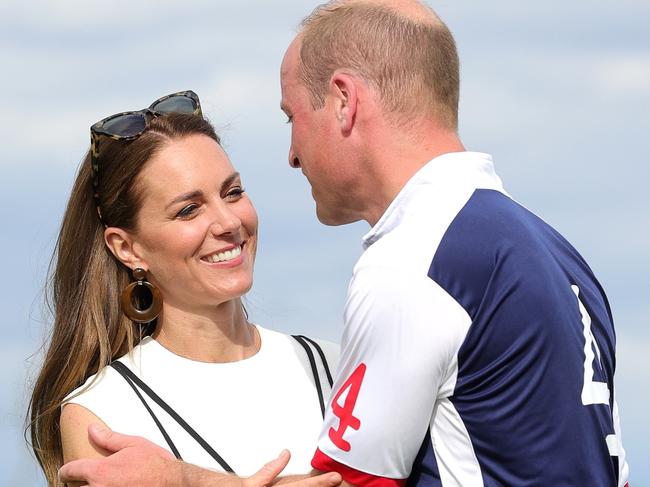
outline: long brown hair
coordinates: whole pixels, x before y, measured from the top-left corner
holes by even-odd
[[[99,161],[99,201],[103,222],[99,219],[93,193],[89,152],[82,162],[65,212],[49,270],[47,302],[53,317],[53,327],[42,367],[36,380],[28,411],[28,420],[32,447],[50,486],[62,486],[56,474],[63,461],[59,424],[61,405],[65,397],[113,360],[129,352],[152,327],[145,331],[121,313],[119,301],[121,292],[130,280],[130,271],[114,257],[104,243],[104,224],[130,230],[135,229],[138,213],[142,205],[142,192],[138,185],[138,176],[146,163],[172,139],[201,133],[221,143],[212,125],[201,117],[192,115],[171,114],[153,119],[144,133],[133,141],[115,141],[105,137],[101,142]]]

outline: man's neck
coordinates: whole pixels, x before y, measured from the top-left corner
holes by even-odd
[[[373,196],[369,198],[369,205],[364,219],[373,227],[408,181],[424,166],[433,159],[444,154],[466,151],[456,132],[441,130],[437,127],[424,124],[407,131],[393,132],[390,140],[387,135],[378,135],[375,140],[382,140],[389,141],[372,148],[370,165],[373,171],[372,178],[374,182]]]

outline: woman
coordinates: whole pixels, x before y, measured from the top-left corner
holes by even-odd
[[[240,298],[251,288],[257,240],[257,215],[212,126],[201,115],[199,100],[192,91],[162,97],[145,110],[118,114],[100,121],[91,128],[92,147],[77,176],[58,239],[52,285],[54,328],[45,361],[33,393],[30,407],[32,444],[50,485],[61,485],[55,474],[63,461],[102,455],[88,440],[86,429],[90,423],[100,423],[116,431],[144,437],[172,451],[178,458],[201,466],[249,475],[285,447],[294,453],[285,473],[307,473],[321,423],[324,403],[331,386],[330,368],[336,365],[338,351],[335,346],[286,336],[249,323]]]

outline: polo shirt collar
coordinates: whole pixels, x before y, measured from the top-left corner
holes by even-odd
[[[400,224],[403,216],[421,185],[441,184],[444,180],[444,184],[457,184],[458,175],[471,181],[481,174],[497,181],[501,184],[499,179],[495,172],[492,157],[488,154],[476,152],[457,152],[440,155],[428,162],[411,177],[397,195],[379,220],[363,238],[363,248],[366,249]],[[450,173],[457,177],[450,178]]]

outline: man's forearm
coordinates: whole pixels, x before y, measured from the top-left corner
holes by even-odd
[[[298,484],[296,483],[302,480],[313,479],[315,482],[317,477],[324,480],[328,475],[329,486],[354,487],[353,485],[341,480],[340,475],[330,472],[330,473],[314,470],[310,474],[302,475],[293,475],[277,478],[277,481],[273,483],[273,486],[278,485],[290,484],[297,485],[307,485],[306,483]],[[319,484],[313,483],[314,486]]]
[[[177,485],[171,485],[168,487],[241,487],[243,483],[241,478],[234,475],[207,470],[191,464],[180,462],[180,483]]]
[[[314,471],[310,474],[285,476],[281,478],[278,476],[288,460],[288,456],[283,453],[278,459],[268,463],[252,477],[243,478],[233,475],[210,471],[190,464],[180,463],[182,470],[182,483],[178,485],[172,485],[168,487],[259,487],[281,485],[290,485],[294,487],[331,487],[340,486],[342,478],[339,474],[332,472],[326,474]]]

